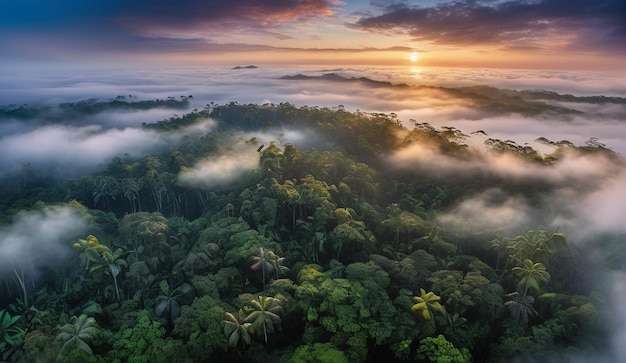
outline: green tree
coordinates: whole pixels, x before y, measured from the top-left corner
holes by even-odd
[[[417,358],[421,361],[433,363],[469,363],[471,360],[471,356],[467,350],[468,349],[459,350],[442,335],[440,334],[436,337],[426,337],[419,342],[419,347],[417,353]]]
[[[463,271],[455,270],[442,270],[436,271],[428,280],[433,283],[431,288],[434,293],[440,296],[445,303],[446,309],[449,313],[456,313],[461,315],[467,313],[477,316],[476,318],[487,321],[499,315],[502,309],[502,296],[504,292],[502,288],[498,283],[492,282],[488,279],[479,270],[474,269],[464,274]]]
[[[519,267],[515,267],[511,270],[520,278],[518,285],[518,289],[525,295],[527,294],[529,289],[539,293],[540,289],[539,283],[548,283],[550,279],[550,274],[546,270],[544,263],[534,263],[529,259],[523,260],[523,266]]]
[[[281,269],[284,259],[275,254],[273,251],[262,248],[264,247],[259,247],[256,253],[247,259],[251,263],[250,267],[253,271],[257,271],[261,270],[262,274],[262,278],[263,288],[265,291],[265,284],[267,280],[267,275],[276,272],[276,276],[278,279],[279,270]]]
[[[406,242],[410,239],[426,235],[427,225],[423,219],[416,215],[410,212],[402,210],[397,204],[393,204],[388,209],[388,218],[382,221],[382,226],[387,232],[393,236],[392,240],[394,245],[397,247],[402,243]]]
[[[113,344],[113,349],[108,353],[107,357],[117,362],[138,363],[148,363],[154,362],[156,357],[151,357],[148,352],[161,342],[160,338],[165,335],[165,329],[160,322],[152,320],[147,310],[141,310],[137,318],[136,324],[128,328],[119,330],[115,335],[115,341]]]
[[[510,239],[504,237],[494,239],[490,242],[489,249],[495,251],[496,257],[496,264],[495,269],[498,270],[500,269],[500,260],[504,257],[508,256],[506,252],[509,252],[508,244]]]
[[[184,296],[188,296],[192,294],[193,288],[187,282],[175,288],[171,288],[166,280],[162,280],[160,284],[161,295],[156,298],[156,305],[154,309],[155,314],[160,317],[166,316],[167,322],[171,324],[181,315],[181,305],[179,301],[184,299]]]
[[[348,363],[349,361],[345,354],[341,351],[335,348],[332,343],[328,342],[326,343],[314,343],[311,345],[301,345],[296,350],[290,361],[294,363]]]
[[[504,303],[507,308],[515,320],[523,326],[527,325],[530,317],[534,317],[538,315],[538,314],[533,305],[535,301],[534,297],[530,295],[522,295],[517,292],[513,292],[505,295],[509,300]]]
[[[565,236],[556,229],[549,231],[543,228],[534,230],[530,229],[523,234],[514,238],[508,247],[514,252],[510,256],[516,264],[524,263],[527,259],[540,262],[544,264],[548,264],[551,257],[557,252],[558,248],[565,248],[567,244]]]
[[[93,353],[91,348],[87,342],[93,339],[98,331],[97,323],[93,317],[83,314],[78,317],[73,316],[68,323],[61,327],[61,331],[56,337],[61,340],[63,344],[59,353],[58,359],[62,359],[66,355],[73,349],[79,349],[93,355]]]
[[[185,343],[186,349],[190,357],[194,361],[205,361],[209,357],[221,351],[226,351],[228,347],[228,343],[223,332],[225,311],[220,301],[208,296],[196,297],[191,305],[185,305],[181,306],[181,316],[174,323],[173,336],[181,338]]]
[[[246,345],[251,345],[251,338],[249,332],[251,323],[247,322],[243,322],[244,318],[242,310],[239,310],[238,317],[229,312],[225,312],[224,328],[224,332],[228,341],[228,346],[231,348],[235,348],[239,345],[240,341],[244,350]]]
[[[298,275],[300,285],[296,287],[295,296],[303,312],[306,321],[305,336],[311,336],[308,342],[322,341],[315,332],[323,329],[324,334],[328,334],[332,343],[341,350],[345,352],[349,359],[355,361],[363,361],[368,353],[368,341],[372,341],[379,346],[388,343],[394,329],[394,320],[396,311],[384,287],[389,283],[389,277],[379,267],[372,263],[357,263],[349,266],[346,270],[351,280],[340,278],[332,278],[335,271],[321,272],[322,268],[316,265],[307,265],[303,267]]]
[[[101,244],[95,236],[90,235],[85,239],[80,239],[71,246],[82,251],[80,255],[81,261],[81,266],[89,270],[90,273],[98,273],[102,271],[107,275],[109,275],[113,278],[117,301],[121,301],[117,277],[120,274],[122,267],[128,267],[127,262],[120,257],[125,253],[119,248],[113,253],[109,247]]]
[[[111,251],[109,247],[101,244],[95,236],[90,235],[85,239],[80,239],[76,242],[72,244],[72,247],[76,249],[81,250],[80,256],[81,262],[81,267],[84,267],[85,269],[89,269],[91,264],[100,262],[103,258],[108,260],[112,259]]]
[[[337,225],[330,234],[331,239],[333,243],[333,247],[336,252],[335,259],[340,259],[341,252],[344,245],[353,247],[358,246],[364,244],[367,240],[365,236],[356,228],[348,222]]]
[[[245,323],[250,323],[250,332],[256,335],[263,334],[264,342],[268,344],[268,331],[273,332],[274,325],[278,325],[280,328],[281,320],[279,315],[282,311],[281,301],[272,297],[258,296],[258,298],[250,301],[244,311],[246,315],[245,319],[242,321]]]

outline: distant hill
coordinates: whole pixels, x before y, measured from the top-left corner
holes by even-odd
[[[592,97],[577,97],[570,95],[560,95],[554,92],[542,91],[518,91],[502,89],[482,85],[466,87],[412,86],[402,83],[396,83],[375,80],[365,77],[345,77],[337,73],[326,73],[321,75],[310,76],[302,74],[288,75],[279,78],[283,80],[312,81],[322,81],[346,83],[357,83],[374,88],[387,87],[397,89],[409,89],[434,90],[446,93],[455,98],[465,100],[471,108],[495,114],[516,113],[527,116],[533,116],[547,112],[557,115],[574,115],[584,113],[578,110],[546,103],[545,100],[558,101],[584,102],[605,100],[610,103],[612,99],[616,99],[617,103],[622,103],[624,99],[613,97],[596,96]]]
[[[253,65],[248,65],[246,66],[236,66],[232,68],[233,70],[246,69],[256,69],[260,67]]]
[[[365,77],[355,77],[347,78],[340,75],[336,73],[326,73],[319,76],[309,76],[302,74],[298,74],[291,76],[287,75],[279,78],[285,80],[317,80],[338,82],[349,83],[362,83],[372,87],[409,87],[405,84],[394,84],[390,82],[384,81],[379,81],[375,80]]]

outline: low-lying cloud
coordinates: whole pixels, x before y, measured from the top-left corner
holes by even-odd
[[[37,273],[38,268],[55,265],[72,252],[71,244],[72,240],[79,237],[86,229],[86,221],[76,213],[73,208],[65,206],[57,206],[39,211],[22,212],[18,214],[10,225],[0,227],[0,270],[0,276],[8,274],[14,268],[18,271],[22,270],[26,273]],[[37,277],[32,275],[28,278]]]
[[[451,211],[444,213],[438,216],[439,221],[444,225],[461,226],[471,226],[471,228],[478,230],[482,230],[490,228],[501,228],[507,230],[513,230],[529,223],[530,209],[521,197],[513,197],[508,195],[498,188],[493,188],[480,193],[462,201],[455,206]]]
[[[22,126],[17,122],[10,122],[0,129],[4,135],[0,137],[0,176],[12,174],[19,171],[26,165],[67,177],[75,176],[79,173],[92,172],[103,167],[115,157],[123,157],[138,158],[148,153],[157,153],[186,135],[200,135],[208,133],[218,125],[215,121],[207,118],[201,118],[192,124],[175,132],[160,133],[141,127],[141,123],[159,121],[148,116],[160,115],[162,111],[156,110],[156,114],[149,111],[140,118],[136,115],[129,119],[127,114],[111,113],[102,113],[71,124],[57,124],[40,126],[38,120]],[[112,126],[112,124],[131,122],[136,125],[123,127]],[[85,125],[80,127],[79,122]]]
[[[113,157],[127,154],[133,157],[137,157],[166,145],[166,141],[154,132],[148,131],[139,128],[105,129],[96,124],[88,126],[80,127],[57,125],[46,126],[25,132],[5,136],[0,139],[0,165],[5,173],[13,173],[28,163],[37,168],[56,171],[69,176],[79,171],[93,170],[97,167],[101,167],[110,161]]]
[[[515,231],[536,224],[561,228],[570,241],[593,243],[595,233],[626,233],[623,217],[626,213],[626,174],[623,157],[626,153],[626,109],[623,104],[545,102],[581,111],[567,116],[545,113],[529,116],[511,112],[490,113],[475,107],[470,98],[461,99],[433,86],[450,87],[487,84],[502,88],[527,89],[540,88],[578,95],[624,96],[623,77],[562,72],[473,70],[425,70],[416,74],[406,69],[373,70],[369,69],[314,70],[258,69],[241,70],[196,68],[192,69],[168,69],[93,73],[88,82],[66,77],[65,73],[45,78],[0,79],[0,98],[8,103],[74,101],[90,97],[110,98],[120,94],[130,94],[147,99],[193,94],[192,107],[202,108],[209,102],[224,104],[231,102],[258,104],[288,102],[300,106],[336,107],[341,104],[349,111],[396,113],[399,121],[411,128],[411,119],[437,127],[452,126],[467,134],[480,130],[488,135],[479,133],[465,140],[471,151],[460,156],[444,153],[435,144],[413,143],[388,154],[389,165],[408,171],[420,171],[452,178],[456,176],[484,178],[492,177],[510,184],[543,185],[547,191],[539,200],[506,189],[497,183],[453,203],[437,217],[444,225],[469,225],[476,228],[507,228]],[[197,135],[211,132],[219,121],[204,118],[182,131],[166,134],[153,132],[140,127],[141,122],[155,122],[186,111],[151,110],[137,113],[105,113],[67,124],[26,124],[13,120],[2,120],[0,127],[0,174],[17,170],[27,163],[65,171],[95,169],[124,154],[134,157],[159,150],[187,134]],[[31,265],[48,263],[47,256],[63,256],[70,235],[80,232],[84,222],[69,209],[59,208],[49,211],[20,214],[12,225],[0,227],[0,268],[7,268],[15,260]],[[278,128],[238,136],[247,141],[256,136],[258,144],[234,141],[218,155],[208,156],[178,177],[181,184],[196,188],[209,189],[227,186],[260,166],[257,146],[277,140],[281,146],[290,141],[299,148],[311,148],[325,143],[307,130],[282,130]],[[545,155],[555,151],[553,146],[534,142],[541,136],[553,141],[568,140],[580,146],[594,136],[621,155],[611,159],[600,154],[583,154],[573,151],[563,153],[554,165],[546,166],[530,163],[509,155],[488,153],[483,143],[489,138],[513,141],[523,146],[527,143]],[[319,75],[335,71],[346,77],[367,77],[390,82],[407,81],[408,86],[369,87],[366,82],[289,81],[278,79],[286,74]],[[623,297],[623,285],[615,284],[616,297]],[[623,337],[622,331],[614,339]]]
[[[198,163],[190,170],[182,172],[179,176],[180,183],[184,185],[202,189],[214,189],[212,188],[227,186],[250,171],[259,167],[259,154],[256,150],[257,146],[245,145],[238,145],[222,155],[208,157]]]
[[[491,181],[489,189],[480,191],[454,203],[450,208],[437,217],[445,225],[470,227],[477,230],[485,228],[504,228],[515,232],[529,225],[542,225],[559,228],[571,235],[572,239],[580,241],[597,233],[626,233],[626,227],[622,220],[626,213],[626,165],[623,158],[615,154],[595,152],[585,152],[568,148],[558,150],[552,145],[534,143],[534,146],[543,146],[543,155],[540,151],[537,156],[550,158],[553,153],[558,159],[549,165],[532,161],[512,154],[492,151],[490,147],[482,143],[488,137],[468,136],[466,151],[459,153],[442,152],[437,144],[424,141],[412,143],[390,154],[386,161],[393,168],[419,174],[436,175],[445,178],[463,177]],[[541,186],[544,191],[541,199],[519,193],[506,192],[499,187],[500,183],[518,185],[522,189],[527,185]]]

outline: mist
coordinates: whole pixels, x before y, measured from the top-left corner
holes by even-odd
[[[510,231],[520,231],[525,225],[540,224],[554,228],[562,228],[573,241],[583,241],[588,237],[599,232],[626,233],[626,227],[622,220],[626,212],[626,165],[621,157],[609,157],[600,153],[583,153],[571,150],[559,151],[558,160],[551,165],[545,165],[528,161],[512,155],[489,152],[487,146],[471,141],[472,135],[465,141],[479,146],[469,147],[469,157],[457,157],[442,153],[433,145],[415,143],[402,148],[388,156],[387,162],[394,168],[418,174],[424,173],[449,178],[460,176],[493,179],[521,185],[529,183],[541,185],[550,192],[540,200],[530,200],[522,195],[511,195],[497,188],[486,190],[454,203],[452,208],[438,217],[443,224],[476,228],[504,228]],[[548,146],[543,157],[549,157],[555,150]]]
[[[29,279],[35,278],[38,270],[43,267],[56,265],[72,253],[71,244],[72,240],[77,238],[85,231],[87,224],[85,219],[78,215],[73,208],[66,206],[54,206],[45,209],[18,213],[11,224],[0,227],[0,248],[2,252],[0,256],[0,276],[12,273],[13,269],[29,274]]]
[[[242,145],[237,145],[228,152],[217,156],[210,156],[198,162],[191,170],[183,171],[179,177],[179,182],[184,185],[202,189],[210,189],[227,185],[235,181],[246,173],[255,169],[259,166],[259,154],[256,150],[256,146],[244,144]]]
[[[217,126],[214,120],[201,118],[191,125],[171,133],[159,133],[142,127],[142,124],[159,121],[164,115],[174,116],[173,110],[152,109],[147,111],[125,112],[104,112],[91,116],[82,118],[78,121],[68,120],[62,123],[52,124],[44,120],[31,120],[25,125],[15,120],[8,120],[5,125],[0,125],[0,176],[7,176],[17,173],[26,165],[53,175],[65,178],[100,170],[115,157],[138,158],[146,154],[157,153],[167,149],[169,145],[177,142],[186,135],[200,135],[208,133]]]
[[[132,95],[142,99],[166,98],[171,96],[194,95],[190,108],[202,108],[209,102],[224,104],[232,101],[258,104],[288,102],[298,105],[329,107],[342,105],[349,111],[396,113],[405,124],[411,119],[439,126],[454,126],[468,133],[478,130],[483,130],[494,137],[506,134],[520,137],[519,144],[541,136],[551,139],[578,138],[597,137],[622,154],[626,154],[624,119],[626,119],[626,106],[611,104],[593,105],[582,103],[566,105],[585,113],[576,119],[542,115],[523,117],[514,113],[489,114],[476,108],[471,100],[455,98],[437,88],[485,85],[506,89],[525,90],[543,89],[582,96],[593,95],[624,96],[623,75],[610,73],[525,70],[492,70],[397,68],[380,69],[370,68],[310,69],[293,67],[248,69],[200,68],[140,69],[136,70],[108,69],[56,70],[54,76],[44,70],[34,71],[25,68],[24,73],[0,78],[0,99],[5,104],[57,103],[81,100],[86,97],[108,98],[120,95]],[[314,77],[331,72],[346,78],[364,77],[383,82],[390,82],[388,86],[378,87],[356,82],[293,81],[281,80],[282,76],[300,74]],[[118,115],[116,121],[101,116],[97,124],[108,123],[120,127],[126,127],[145,117],[145,121],[168,118],[168,111],[149,111],[153,113]],[[21,77],[19,82],[15,82],[15,77]]]
[[[0,100],[5,104],[54,104],[81,100],[93,97],[107,99],[121,95],[131,95],[140,99],[162,99],[184,95],[194,95],[188,108],[183,110],[160,108],[129,112],[103,112],[77,119],[54,122],[41,118],[33,120],[0,119],[0,177],[19,172],[25,165],[70,177],[103,169],[114,157],[139,158],[146,154],[163,152],[187,135],[202,136],[220,127],[219,120],[200,118],[193,124],[173,132],[157,132],[141,126],[205,107],[208,103],[225,104],[231,102],[260,104],[288,102],[298,106],[341,107],[349,111],[395,114],[399,122],[409,130],[419,123],[427,123],[437,128],[454,127],[465,135],[461,142],[467,145],[467,154],[461,157],[442,152],[436,145],[414,142],[380,156],[381,160],[395,170],[418,175],[425,173],[444,178],[466,177],[487,178],[515,185],[542,185],[547,192],[538,199],[494,185],[452,202],[435,217],[444,227],[468,230],[503,228],[512,234],[521,233],[530,226],[540,225],[561,230],[571,244],[583,247],[593,246],[601,234],[626,234],[626,161],[626,103],[611,98],[600,102],[583,99],[572,102],[548,100],[509,102],[495,96],[495,106],[459,87],[486,85],[509,90],[541,89],[583,96],[625,97],[623,78],[604,73],[574,74],[566,72],[429,69],[335,69],[265,68],[236,70],[228,68],[194,68],[190,69],[95,70],[61,71],[54,75],[34,73],[0,78]],[[48,210],[19,213],[11,224],[0,227],[0,275],[9,273],[14,266],[33,270],[55,263],[72,252],[69,242],[85,230],[85,221],[68,207],[54,207]],[[251,132],[238,132],[231,138],[221,141],[226,146],[178,174],[180,185],[206,190],[226,188],[260,167],[259,147],[275,140],[281,146],[290,143],[305,149],[324,148],[327,142],[307,129],[294,130],[274,126]],[[514,145],[533,147],[543,159],[558,151],[558,161],[548,166],[493,152],[485,142],[490,139],[509,140]],[[626,338],[626,310],[615,302],[608,306],[616,318],[613,351],[595,360],[602,362],[626,360],[626,352],[621,344]],[[612,158],[600,153],[584,153],[574,150],[558,150],[554,145],[538,142],[539,137],[556,142],[565,140],[581,146],[591,139],[616,152]],[[614,302],[626,299],[625,271],[607,271],[605,294]],[[329,73],[334,73],[345,80],[331,81],[318,78]],[[280,77],[301,74],[309,79],[287,80]],[[584,358],[572,357],[572,362],[587,362]]]
[[[247,69],[214,68],[146,69],[139,70],[101,69],[60,70],[54,75],[29,70],[17,87],[0,87],[0,99],[17,104],[32,102],[47,103],[75,101],[89,97],[112,97],[119,94],[148,99],[192,94],[190,108],[202,108],[209,102],[220,104],[231,102],[264,104],[283,102],[324,107],[342,106],[351,111],[394,113],[409,130],[413,123],[427,122],[435,127],[451,126],[468,135],[481,131],[464,140],[473,150],[470,158],[461,160],[442,154],[430,145],[418,144],[409,145],[388,155],[388,162],[401,169],[416,168],[440,175],[491,175],[508,180],[548,183],[555,190],[545,202],[558,206],[547,216],[550,223],[577,230],[574,226],[586,223],[589,231],[606,229],[622,232],[623,228],[614,216],[624,213],[623,203],[606,203],[610,201],[623,201],[624,165],[594,156],[566,155],[556,166],[548,168],[525,164],[509,157],[484,152],[484,141],[488,138],[511,140],[519,145],[529,145],[545,154],[552,152],[551,147],[534,141],[541,137],[554,141],[567,140],[580,145],[593,138],[619,154],[626,155],[626,103],[593,103],[582,99],[577,103],[543,100],[545,112],[523,114],[516,107],[510,111],[477,107],[477,97],[460,93],[455,87],[485,85],[515,89],[546,89],[584,95],[624,96],[623,82],[610,73],[522,70],[516,71],[400,68],[378,69],[363,68],[307,69],[286,67]],[[52,169],[70,175],[86,170],[98,170],[116,156],[139,157],[162,150],[185,134],[202,135],[219,126],[214,120],[202,120],[177,133],[165,135],[141,128],[141,124],[161,120],[186,111],[165,109],[153,109],[139,112],[106,112],[59,124],[50,124],[42,120],[25,123],[15,120],[4,120],[0,125],[0,166],[4,174],[16,172],[26,164]],[[181,176],[181,183],[206,188],[229,183],[258,165],[258,156],[247,148],[236,147],[227,154],[209,157]],[[439,218],[450,223],[463,219],[467,209],[479,207],[499,216],[498,221],[514,227],[530,222],[528,215],[537,215],[519,196],[503,197],[501,207],[494,204],[493,195],[502,191],[492,190],[457,203],[457,207]],[[263,144],[274,140],[293,143],[297,146],[315,147],[318,140],[306,130],[274,130],[256,131],[255,137]],[[301,80],[285,80],[281,76],[303,74]],[[328,73],[336,74],[335,81],[320,77]],[[0,83],[14,81],[14,76],[0,78]],[[508,221],[499,220],[509,215]]]

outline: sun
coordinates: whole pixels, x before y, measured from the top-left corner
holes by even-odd
[[[409,60],[412,62],[417,62],[419,60],[419,56],[418,52],[412,52],[409,57]]]

